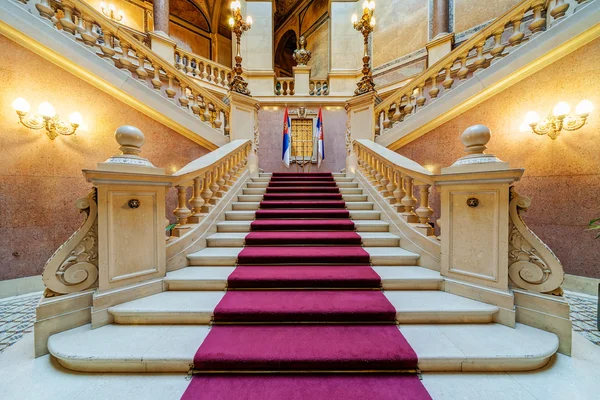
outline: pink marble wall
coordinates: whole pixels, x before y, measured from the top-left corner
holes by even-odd
[[[600,278],[600,268],[598,260],[600,240],[595,240],[592,232],[586,231],[586,226],[591,219],[600,217],[600,112],[600,94],[598,90],[597,77],[600,72],[600,39],[593,42],[554,63],[521,82],[507,89],[400,149],[399,153],[425,165],[430,165],[438,172],[440,167],[449,165],[464,154],[459,135],[469,126],[480,123],[489,127],[493,135],[487,151],[510,163],[512,167],[526,169],[522,180],[515,185],[519,193],[532,198],[532,206],[525,215],[528,225],[553,250],[563,263],[566,273]],[[575,132],[564,132],[554,141],[546,136],[538,136],[530,132],[520,133],[519,128],[527,111],[532,110],[544,117],[560,99],[568,102],[573,110],[581,99],[589,99],[597,109],[591,114],[588,125]],[[439,196],[437,192],[432,198],[435,218],[439,218]]]
[[[296,165],[292,164],[289,169],[281,162],[282,150],[282,138],[284,107],[263,107],[259,112],[260,145],[259,150],[259,167],[268,172],[296,171]],[[345,148],[346,120],[346,113],[343,107],[322,107],[323,116],[325,143],[325,158],[321,165],[320,171],[331,172],[338,172],[345,167],[346,152]],[[318,113],[318,107],[307,108]],[[312,164],[311,171],[316,171],[316,164]],[[295,109],[290,107],[289,112]]]
[[[0,280],[36,275],[40,274],[44,264],[57,247],[63,243],[81,223],[81,217],[74,205],[76,199],[86,195],[92,186],[82,177],[81,169],[90,168],[119,152],[113,134],[116,128],[126,124],[137,126],[145,133],[146,139],[142,154],[157,166],[164,167],[170,172],[206,153],[205,149],[49,62],[0,35],[0,54],[4,55],[0,68],[3,83],[0,95],[0,185]],[[42,130],[34,131],[20,125],[11,103],[18,97],[27,98],[34,112],[41,101],[48,100],[54,105],[59,116],[66,118],[72,111],[80,111],[87,129],[81,129],[74,137],[58,137],[52,142]],[[167,207],[168,213],[176,207],[174,189],[170,190]]]

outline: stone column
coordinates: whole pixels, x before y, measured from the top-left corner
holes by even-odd
[[[163,32],[168,35],[169,33],[169,0],[153,0],[153,11],[154,31],[159,31]]]
[[[432,0],[432,33],[431,31],[432,38],[434,38],[441,34],[450,32],[450,19],[449,4],[449,0]]]
[[[431,0],[432,9],[430,15],[432,27],[430,39],[426,46],[428,53],[428,66],[433,65],[447,54],[451,52],[454,41],[454,33],[451,32],[452,28],[450,26],[450,17],[449,0]]]

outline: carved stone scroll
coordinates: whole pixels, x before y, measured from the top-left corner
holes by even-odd
[[[98,271],[98,247],[97,224],[97,193],[95,187],[88,196],[76,200],[76,207],[86,215],[82,224],[64,244],[59,247],[46,263],[42,275],[43,281],[46,287],[45,297],[49,297],[81,291],[97,285]]]
[[[564,279],[564,271],[561,263],[552,250],[535,235],[527,226],[521,216],[521,212],[526,211],[531,203],[531,199],[520,195],[511,186],[510,191],[510,203],[509,207],[510,217],[509,250],[509,277],[515,285],[521,288],[541,293],[547,293],[562,294],[560,287]]]

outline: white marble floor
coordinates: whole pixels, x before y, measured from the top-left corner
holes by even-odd
[[[71,372],[52,362],[48,356],[33,359],[33,334],[27,333],[23,338],[0,354],[0,398],[10,400],[44,399],[49,400],[122,400],[142,399],[147,400],[179,400],[188,385],[185,374],[88,374]],[[540,370],[524,373],[425,373],[422,381],[434,399],[493,400],[499,399],[548,400],[587,400],[597,399],[600,379],[600,348],[575,332],[573,343],[573,357],[557,355],[549,365]]]

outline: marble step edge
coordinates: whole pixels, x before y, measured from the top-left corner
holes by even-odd
[[[243,247],[245,243],[245,238],[248,233],[244,232],[218,232],[207,237],[207,247]],[[370,247],[398,247],[400,244],[400,238],[396,235],[386,232],[363,232],[359,234],[362,238],[363,246]]]
[[[260,188],[250,187],[248,188],[243,188],[242,190],[242,194],[245,195],[262,195],[266,192],[266,188]],[[339,188],[339,192],[343,194],[344,195],[362,195],[363,193],[363,189],[359,187],[355,187],[357,188]]]
[[[252,203],[261,202],[263,199],[263,194],[242,194],[238,196],[238,203],[247,203],[245,202]],[[342,194],[342,198],[346,203],[355,202],[368,202],[369,198],[366,194]]]
[[[381,220],[354,220],[355,226],[357,232],[389,232],[389,223]],[[250,225],[252,221],[248,220],[237,220],[235,221],[224,221],[217,223],[217,232],[250,232]]]
[[[220,266],[209,266],[205,267],[198,266],[183,268],[179,270],[168,272],[164,280],[168,290],[173,291],[182,290],[186,291],[193,290],[226,290],[227,286],[227,279],[236,267]],[[385,290],[439,290],[444,279],[439,272],[416,266],[382,266],[384,267],[372,267],[381,276],[381,287]]]
[[[115,324],[210,324],[217,306],[227,292],[221,291],[166,291],[110,307],[107,311],[113,316]],[[456,323],[487,323],[492,322],[495,314],[499,311],[498,307],[445,292],[436,290],[404,291],[391,291],[382,292],[396,310],[396,321],[400,323],[415,324]]]
[[[255,211],[260,208],[260,201],[255,202],[245,201],[239,201],[237,202],[232,202],[232,211],[247,211],[251,210]],[[373,210],[374,206],[374,202],[364,201],[347,201],[345,205],[347,210]]]
[[[236,220],[255,220],[255,210],[235,210],[233,211],[224,211],[225,219],[229,221]],[[376,220],[380,218],[381,212],[376,210],[354,210],[350,209],[349,211],[351,219],[362,220],[368,219],[369,220]],[[275,210],[285,210],[283,209],[272,209]]]
[[[108,325],[92,330],[90,324],[52,335],[47,344],[51,355],[65,368],[82,372],[189,372],[194,354],[210,331],[209,326],[178,325]],[[425,372],[467,371],[472,372],[527,371],[538,369],[547,364],[558,348],[558,338],[554,334],[517,323],[515,329],[494,323],[476,325],[466,324],[432,325],[400,325],[399,329],[418,355],[418,367]]]
[[[234,266],[237,261],[237,256],[242,249],[238,247],[208,247],[187,256],[189,265],[194,266],[215,266],[219,265],[230,266]],[[363,247],[371,255],[370,260],[372,265],[408,265],[415,266],[420,256],[418,254],[410,252],[399,247]]]

